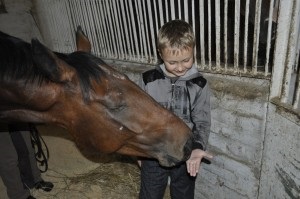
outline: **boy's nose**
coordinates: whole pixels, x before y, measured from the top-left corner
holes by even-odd
[[[181,72],[183,71],[183,69],[182,65],[179,64],[177,68],[178,71]]]

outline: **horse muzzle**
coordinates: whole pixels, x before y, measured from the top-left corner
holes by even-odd
[[[168,155],[160,156],[163,158],[156,158],[158,159],[161,166],[169,167],[176,166],[176,165],[184,163],[185,161],[189,159],[190,156],[192,151],[193,137],[191,136],[186,142],[182,149],[180,159],[177,155],[177,157],[175,157],[169,154]]]

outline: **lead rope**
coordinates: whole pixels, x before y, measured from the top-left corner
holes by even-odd
[[[41,172],[42,173],[46,172],[48,170],[48,166],[49,152],[48,148],[45,142],[41,136],[40,136],[38,131],[34,124],[30,124],[29,126],[31,135],[31,142],[35,152],[35,158],[39,165],[39,169]],[[43,147],[44,148],[46,153],[44,153]]]

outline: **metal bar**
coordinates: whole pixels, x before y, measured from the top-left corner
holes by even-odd
[[[144,26],[144,34],[143,32],[145,42],[144,44],[145,52],[144,57],[147,62],[151,61],[150,60],[151,53],[149,52],[151,51],[150,48],[150,38],[147,33],[149,32],[148,27],[148,23],[146,9],[146,1],[140,1],[142,2],[143,18],[144,24],[143,22]]]
[[[175,8],[175,4],[174,0],[170,0],[171,15],[171,20],[175,19],[176,17]]]
[[[228,0],[225,0],[224,3],[224,62],[225,72],[227,71],[228,55],[228,45],[227,41],[228,35]]]
[[[220,0],[215,0],[215,25],[216,31],[215,29],[216,39],[216,66],[217,70],[220,70],[221,66],[220,55],[220,36],[221,32],[219,31],[221,31],[220,24]]]
[[[89,26],[90,33],[91,37],[91,43],[93,44],[92,47],[91,51],[93,52],[97,52],[101,51],[99,49],[101,45],[99,45],[99,40],[97,38],[96,29],[97,31],[97,26],[94,19],[95,19],[94,13],[96,13],[96,8],[97,7],[93,6],[94,1],[86,1],[87,4],[88,2],[88,6],[86,6],[88,16]]]
[[[169,20],[169,8],[168,1],[165,1],[165,8],[166,18],[166,22],[170,21]]]
[[[126,16],[128,12],[126,12],[126,8],[125,8],[127,3],[126,2],[124,6],[124,1],[120,1],[120,6],[122,9],[121,14],[122,12],[122,18],[121,16],[120,21],[122,24],[122,30],[121,30],[125,35],[125,37],[122,33],[124,45],[126,44],[126,48],[124,48],[125,52],[125,59],[128,60],[132,51],[130,43],[130,37],[129,33],[128,28],[129,27],[127,23]]]
[[[240,34],[239,36],[240,28],[240,0],[236,0],[235,3],[235,18],[234,23],[235,21],[234,32],[234,67],[236,73],[238,71],[239,61],[239,44]]]
[[[178,15],[179,17],[177,18],[182,19],[181,5],[181,0],[178,0]]]
[[[98,8],[102,10],[99,11],[101,18],[101,31],[103,36],[104,36],[103,40],[104,46],[106,52],[106,56],[108,57],[112,57],[112,46],[110,45],[110,41],[109,37],[110,32],[107,32],[107,24],[106,19],[107,17],[106,10],[105,6],[106,7],[105,3],[102,1],[101,0],[101,4],[102,6]]]
[[[249,32],[248,31],[249,15],[249,0],[246,0],[245,10],[245,14],[244,29],[245,30],[244,33],[244,50],[243,61],[244,71],[246,74],[247,70],[248,53],[248,36]]]
[[[188,1],[184,0],[184,19],[187,23],[189,21],[188,12],[189,14],[188,9]]]
[[[164,22],[164,18],[163,11],[164,13],[162,2],[162,0],[160,0],[158,1],[159,9],[160,23],[160,27],[163,26]]]
[[[152,56],[151,57],[151,52],[150,52],[151,50],[149,50],[150,54],[149,59],[151,64],[153,62],[155,63],[157,61],[156,44],[155,38],[154,27],[153,17],[149,17],[150,34],[152,47]],[[147,11],[148,9],[149,16],[153,16],[152,11],[151,5],[149,1],[146,1],[147,5]],[[157,16],[155,12],[155,21],[157,21]],[[150,42],[148,45],[150,49]],[[156,29],[157,27],[157,22],[156,24]],[[150,60],[151,58],[152,57],[153,60]],[[154,5],[155,6],[156,6],[155,2]]]
[[[138,22],[140,29],[139,33],[140,41],[140,48],[141,50],[140,59],[141,61],[144,57],[142,56],[147,52],[146,45],[145,32],[144,28],[145,28],[143,15],[142,12],[141,2],[139,1],[135,1],[137,6],[136,5],[138,12]]]
[[[259,41],[260,27],[261,9],[261,1],[263,0],[257,0],[256,3],[256,7],[255,12],[256,10],[255,18],[254,35],[253,45],[252,64],[252,72],[255,74],[257,74],[257,63],[258,53]]]
[[[124,52],[124,48],[123,44],[126,42],[124,42],[124,38],[123,31],[124,33],[121,23],[120,25],[121,20],[120,13],[119,5],[118,1],[113,1],[113,2],[112,6],[113,4],[114,16],[116,29],[117,33],[116,32],[117,39],[116,39],[118,44],[119,42],[119,51],[118,53],[119,59],[124,59],[125,57]]]
[[[124,5],[125,8],[125,12],[123,14],[126,16],[123,17],[124,21],[128,23],[128,26],[126,23],[125,27],[125,31],[126,29],[128,33],[127,40],[128,44],[129,56],[128,56],[130,60],[134,60],[135,56],[134,49],[134,45],[133,32],[131,27],[133,27],[132,22],[130,16],[130,12],[129,5],[131,1],[132,0],[129,0],[130,2],[127,1]],[[126,13],[128,14],[125,15],[125,13]]]
[[[205,2],[201,1],[199,3],[199,9],[200,25],[200,47],[201,53],[200,51],[201,59],[201,68],[204,68],[205,66],[205,45],[204,30],[205,26],[204,19],[204,3]],[[208,32],[209,37],[211,32],[209,27],[209,34]],[[210,19],[210,11],[208,14],[208,15]],[[211,24],[209,20],[208,24]],[[210,0],[207,1],[210,3]],[[210,47],[210,43],[209,44],[209,48]],[[195,18],[194,15],[193,18]],[[209,38],[209,42],[210,42],[210,40]],[[210,49],[209,52],[211,51]]]
[[[105,10],[106,10],[105,16],[106,26],[106,30],[104,30],[108,32],[109,45],[111,46],[111,53],[110,57],[112,58],[116,58],[116,54],[117,50],[116,42],[114,42],[114,31],[111,30],[114,30],[111,14],[111,8],[110,1],[105,1],[105,6],[106,6]]]
[[[192,0],[192,24],[191,24],[193,28],[193,32],[195,33],[195,4],[194,0]],[[197,56],[196,45],[194,48],[194,62],[197,67]]]
[[[108,47],[106,46],[106,42],[103,41],[106,41],[105,37],[106,37],[104,32],[103,30],[103,26],[104,22],[103,21],[103,17],[99,17],[101,18],[97,21],[96,26],[97,29],[100,33],[99,37],[97,33],[96,38],[99,41],[100,45],[98,55],[101,56],[107,56],[108,54]],[[101,16],[103,8],[102,6],[102,2],[101,2],[94,0],[94,4],[93,5],[95,9],[95,15],[97,16]],[[102,10],[98,10],[102,8]]]
[[[269,14],[268,21],[268,29],[267,40],[266,55],[265,72],[265,76],[267,76],[269,72],[269,64],[270,52],[271,44],[272,28],[272,24],[273,20],[271,19],[273,19],[272,15],[273,17],[274,0],[270,0]]]
[[[132,1],[129,1],[129,7],[130,13],[132,24],[133,40],[134,38],[133,42],[135,45],[135,60],[139,59],[140,50],[138,44],[137,33],[138,31],[135,24],[136,20],[135,15],[134,17],[134,12],[133,8]]]

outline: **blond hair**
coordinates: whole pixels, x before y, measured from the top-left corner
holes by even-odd
[[[183,49],[192,48],[195,46],[195,37],[193,31],[192,26],[186,22],[182,20],[172,20],[161,27],[158,33],[157,44],[157,48],[160,53],[163,49],[170,47],[173,48]]]

